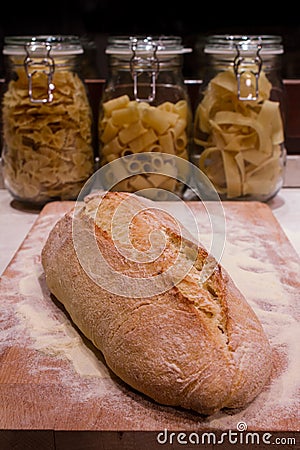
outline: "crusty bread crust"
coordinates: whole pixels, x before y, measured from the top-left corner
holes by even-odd
[[[129,385],[161,404],[183,407],[204,414],[211,414],[225,407],[230,408],[243,407],[257,396],[269,378],[271,367],[271,349],[265,333],[257,317],[224,269],[217,263],[209,278],[204,283],[199,283],[199,274],[208,255],[204,248],[184,236],[183,258],[188,258],[189,252],[196,255],[192,268],[181,280],[166,291],[155,295],[126,297],[110,292],[90,278],[82,266],[75,251],[72,233],[74,214],[74,210],[59,220],[50,233],[42,252],[42,262],[48,288],[65,307],[74,322],[103,354],[107,364],[113,372]],[[131,232],[131,238],[140,251],[149,248],[149,233],[159,229],[163,230],[166,240],[164,255],[149,263],[137,262],[120,255],[110,229],[110,223],[117,207],[129,196],[136,202],[144,202],[133,194],[114,192],[104,196],[92,196],[76,212],[76,219],[83,234],[95,230],[96,241],[104,257],[108,259],[114,269],[133,277],[150,276],[163,272],[165,267],[178,255],[178,246],[182,238],[173,222],[163,212],[147,209],[135,217]],[[101,197],[101,204],[94,220],[92,212],[96,210]]]

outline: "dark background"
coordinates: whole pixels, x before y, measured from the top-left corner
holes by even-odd
[[[158,34],[182,36],[185,45],[193,48],[193,53],[185,58],[183,72],[185,78],[201,78],[203,65],[201,58],[204,38],[210,34],[274,34],[282,36],[284,48],[282,71],[282,78],[289,79],[300,78],[300,17],[294,3],[290,7],[287,2],[276,3],[266,2],[262,3],[256,0],[246,3],[241,0],[236,3],[226,0],[221,3],[211,0],[205,3],[186,0],[178,3],[154,0],[145,2],[133,0],[47,0],[30,0],[16,3],[12,1],[5,2],[6,12],[1,11],[0,24],[0,39],[1,45],[0,76],[3,77],[3,70],[2,48],[4,36],[10,35],[65,34],[76,34],[82,38],[86,51],[88,62],[85,66],[85,74],[87,78],[107,78],[107,66],[105,51],[107,36],[114,34],[130,35],[134,34],[153,35]]]

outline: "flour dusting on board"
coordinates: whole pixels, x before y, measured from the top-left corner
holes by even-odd
[[[242,216],[237,213],[226,216],[227,224],[226,244],[221,262],[256,313],[266,332],[272,347],[277,351],[273,353],[275,359],[282,357],[281,370],[278,374],[275,369],[269,386],[244,410],[232,415],[217,414],[211,418],[210,423],[213,427],[226,428],[239,421],[247,419],[247,425],[262,426],[269,420],[272,424],[272,420],[283,414],[297,418],[299,424],[300,369],[299,346],[300,338],[299,315],[300,286],[299,277],[300,270],[299,257],[291,258],[288,240],[281,242],[280,251],[274,244],[263,223],[248,228]],[[211,235],[210,230],[201,230],[201,242],[208,248],[211,241]],[[171,204],[172,211],[176,214],[175,210]],[[271,252],[275,254],[273,260]],[[292,285],[289,280],[294,280]]]
[[[15,279],[7,279],[7,303],[0,306],[1,317],[8,323],[12,316],[15,320],[9,327],[0,329],[0,341],[3,347],[13,345],[19,342],[26,342],[26,346],[35,350],[42,354],[55,358],[60,358],[71,363],[73,368],[68,372],[63,368],[60,375],[65,384],[74,388],[76,384],[76,378],[87,379],[89,390],[84,389],[82,384],[74,393],[77,397],[87,398],[92,395],[97,396],[106,394],[108,388],[112,389],[112,384],[107,367],[85,343],[79,333],[72,325],[65,313],[56,306],[45,286],[43,271],[40,260],[41,247],[53,223],[53,217],[47,216],[39,219],[38,226],[35,226],[35,232],[34,239],[30,240],[30,235],[19,251],[20,258],[13,261],[10,266],[15,273]],[[18,302],[9,301],[16,293],[14,287],[17,279],[18,281],[17,291],[19,298]],[[48,365],[39,367],[41,372],[49,369]],[[35,371],[34,365],[30,370]]]
[[[272,347],[277,350],[275,358],[283,357],[281,372],[276,374],[271,381],[270,387],[264,396],[257,415],[263,423],[267,416],[271,422],[276,414],[293,416],[299,420],[300,370],[299,345],[300,339],[299,314],[299,297],[300,287],[299,276],[300,270],[299,257],[292,258],[288,241],[282,242],[279,248],[270,241],[270,237],[264,228],[264,224],[257,225],[249,236],[245,236],[245,230],[238,218],[234,217],[230,227],[232,235],[236,235],[237,241],[227,241],[227,247],[224,257],[223,264],[232,274],[236,274],[236,282],[257,314],[267,333]]]
[[[99,364],[99,361],[92,351],[87,348],[80,336],[75,330],[67,318],[55,317],[51,317],[46,308],[39,308],[25,301],[16,306],[16,313],[21,319],[28,330],[33,342],[33,348],[51,356],[65,357],[72,362],[76,371],[82,376],[94,376],[102,378],[108,377],[107,369]]]
[[[227,228],[226,243],[221,263],[231,276],[259,318],[268,336],[274,352],[274,371],[269,384],[257,398],[243,410],[227,412],[219,412],[203,422],[206,428],[236,429],[236,425],[240,420],[246,422],[249,428],[272,429],[272,425],[279,423],[280,418],[293,418],[294,423],[299,422],[300,371],[299,350],[300,335],[299,320],[299,278],[299,258],[291,256],[288,241],[277,243],[271,237],[264,224],[247,227],[237,212],[227,216]],[[137,402],[138,394],[124,396],[119,387],[111,377],[109,370],[101,358],[89,348],[66,314],[55,304],[46,287],[40,260],[41,250],[50,229],[59,216],[47,215],[39,218],[34,227],[33,235],[29,235],[9,267],[14,276],[3,277],[1,285],[5,292],[5,300],[0,305],[0,350],[13,346],[24,346],[53,361],[60,360],[64,362],[63,368],[57,367],[63,383],[75,392],[77,401],[84,401],[90,398],[108,398],[117,410],[122,402],[133,412],[130,420],[134,421],[136,410],[145,410],[153,422],[153,427],[161,426],[160,410],[152,411],[150,402]],[[177,413],[185,424],[186,429],[195,427],[195,419],[181,411]],[[210,231],[205,225],[201,230],[201,242],[209,247],[211,239]],[[41,373],[48,370],[45,361],[45,366],[35,366],[30,369]],[[167,209],[176,216],[176,201],[171,204]],[[201,214],[197,214],[197,221],[201,220]],[[199,425],[203,419],[199,416]],[[188,227],[188,220],[184,225]]]

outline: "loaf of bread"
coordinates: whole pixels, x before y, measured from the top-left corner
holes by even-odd
[[[50,232],[42,252],[42,263],[49,290],[64,306],[73,321],[83,333],[103,354],[108,367],[127,384],[160,404],[189,409],[202,414],[209,415],[223,408],[243,408],[258,395],[269,379],[271,368],[271,350],[269,342],[258,318],[223,267],[209,255],[205,248],[188,236],[188,232],[164,211],[156,207],[156,203],[133,194],[118,192],[90,195],[58,221]]]

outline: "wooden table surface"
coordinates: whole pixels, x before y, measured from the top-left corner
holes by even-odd
[[[274,367],[270,382],[256,399],[244,409],[236,411],[223,411],[210,417],[204,417],[192,412],[159,405],[127,386],[108,369],[100,352],[81,335],[59,304],[50,296],[46,286],[40,260],[41,249],[53,224],[72,206],[73,202],[52,202],[44,208],[1,278],[0,283],[0,418],[0,449],[18,448],[25,441],[22,433],[32,431],[27,439],[36,439],[42,444],[35,449],[96,448],[157,448],[145,446],[144,434],[138,434],[139,444],[127,437],[127,447],[120,446],[121,432],[158,432],[165,429],[176,431],[193,431],[237,429],[237,424],[243,422],[249,430],[292,433],[300,429],[299,404],[299,323],[300,287],[299,276],[300,260],[268,206],[257,202],[224,202],[226,233],[221,263],[226,268],[257,314],[267,333],[273,349]],[[193,213],[204,243],[210,234],[205,218],[206,210],[200,202],[191,202],[187,205]],[[190,220],[178,210],[176,203],[172,202],[166,207],[188,226]],[[85,443],[82,447],[78,432],[85,432]],[[96,432],[105,432],[101,439]],[[104,447],[104,441],[111,443],[109,447]]]

